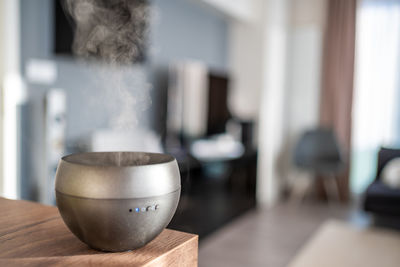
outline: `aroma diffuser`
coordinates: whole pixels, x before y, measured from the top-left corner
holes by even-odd
[[[57,205],[61,215],[68,228],[81,240],[93,248],[104,251],[123,251],[135,249],[143,246],[155,238],[168,224],[174,215],[180,196],[180,174],[176,160],[171,155],[139,152],[92,152],[66,156],[61,159],[57,171],[55,184]]]

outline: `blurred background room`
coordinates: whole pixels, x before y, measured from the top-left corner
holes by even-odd
[[[169,153],[177,159],[180,168],[182,188],[180,203],[168,228],[199,234],[199,266],[400,266],[400,104],[400,0],[111,0],[0,0],[0,193],[2,197],[33,201],[55,206],[54,179],[58,161],[65,154],[92,151],[140,151]],[[128,14],[124,7],[134,10]]]

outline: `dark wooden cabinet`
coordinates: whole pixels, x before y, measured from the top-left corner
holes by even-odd
[[[256,184],[257,162],[257,153],[254,149],[246,152],[244,155],[236,159],[207,162],[198,161],[189,155],[181,158],[177,157],[180,166],[182,181],[182,190],[181,199],[178,208],[174,217],[169,225],[169,228],[198,234],[201,239],[247,211],[255,207],[256,203]]]

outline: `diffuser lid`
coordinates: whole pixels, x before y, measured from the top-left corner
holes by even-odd
[[[174,157],[165,154],[138,152],[91,152],[68,155],[62,158],[57,169],[56,180],[56,191],[69,195],[79,197],[99,199],[113,199],[142,198],[158,196],[170,193],[180,189],[180,175],[178,165]]]

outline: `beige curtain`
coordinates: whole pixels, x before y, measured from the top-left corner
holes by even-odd
[[[322,78],[321,104],[320,107],[320,121],[321,125],[333,128],[337,136],[342,147],[347,164],[345,172],[338,179],[339,192],[342,200],[346,201],[349,197],[349,167],[351,140],[353,81],[355,44],[356,4],[356,0],[328,0],[328,10],[324,48]]]

